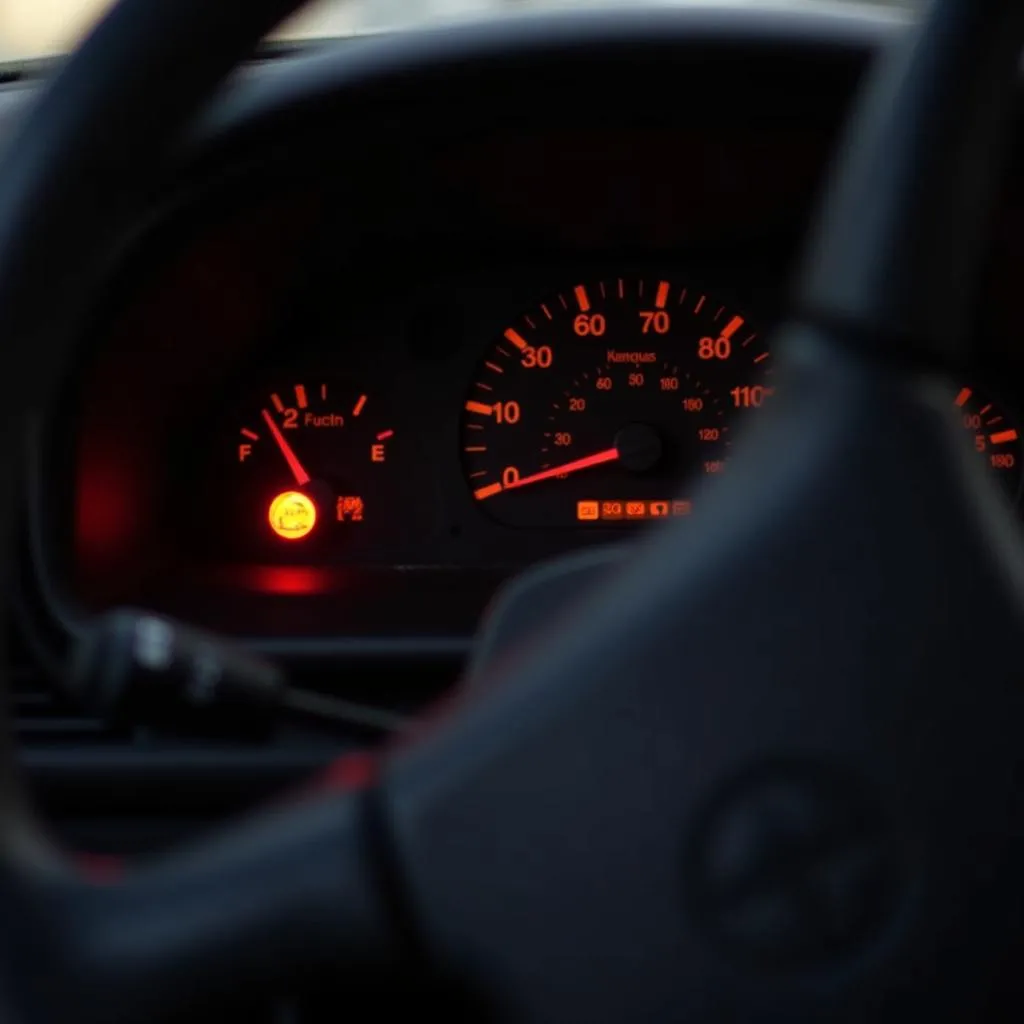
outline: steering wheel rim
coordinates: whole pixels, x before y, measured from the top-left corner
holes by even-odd
[[[807,268],[794,322],[787,331],[788,392],[691,523],[651,538],[626,569],[412,747],[334,791],[115,885],[89,886],[38,834],[21,796],[9,740],[0,785],[5,887],[58,994],[9,957],[15,1011],[92,1021],[166,1011],[187,981],[199,992],[244,976],[277,977],[271,962],[325,962],[340,949],[361,964],[384,965],[429,950],[442,965],[467,967],[527,1019],[617,1020],[817,1015],[840,999],[850,1019],[905,1016],[905,999],[941,1018],[991,1019],[999,999],[1021,988],[1003,962],[1018,946],[1011,920],[1024,895],[1013,873],[1019,746],[1024,707],[1009,670],[1021,621],[1024,556],[1006,511],[959,446],[927,381],[888,368],[900,360],[935,370],[963,354],[972,278],[981,264],[983,211],[994,195],[1024,24],[1024,9],[1010,0],[939,0],[916,38],[883,68],[863,106]],[[81,269],[115,234],[140,171],[154,170],[168,143],[215,85],[293,3],[265,0],[238,7],[193,0],[122,0],[57,78],[12,147],[0,178],[0,335],[21,341],[23,400],[46,400],[70,337],[62,329],[89,285]],[[870,897],[871,914],[827,906],[779,922],[731,901],[765,865],[758,821],[776,815],[860,866],[837,889]],[[745,644],[726,651],[722,616],[731,611],[750,628]],[[576,938],[579,962],[566,981],[549,968]],[[22,407],[4,408],[4,457],[10,457]],[[968,700],[956,675],[979,664],[984,675]],[[692,690],[677,685],[681,643],[692,666]],[[0,523],[10,539],[13,486],[4,487]],[[968,926],[976,941],[955,960],[949,943]],[[906,974],[940,967],[927,994]],[[197,37],[205,44],[185,66],[177,59]],[[830,543],[821,523],[842,524],[840,542]],[[627,644],[643,641],[642,663],[628,660]],[[877,404],[884,401],[892,436],[878,425]],[[947,898],[957,886],[968,906],[951,910]],[[818,577],[830,571],[843,585],[823,588]]]

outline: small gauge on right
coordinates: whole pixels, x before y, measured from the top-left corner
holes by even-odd
[[[989,470],[1000,483],[1011,501],[1017,502],[1020,496],[1024,453],[1021,446],[1021,434],[1015,421],[1003,406],[982,390],[965,386],[957,392],[954,401],[963,429],[972,435],[974,448]]]

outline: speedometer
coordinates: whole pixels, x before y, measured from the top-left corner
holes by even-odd
[[[514,526],[615,526],[689,514],[692,502],[678,490],[689,481],[725,471],[738,416],[759,408],[771,393],[771,354],[757,326],[739,311],[706,292],[673,280],[617,277],[578,284],[552,296],[508,325],[480,362],[464,405],[461,434],[465,474],[474,498],[497,520]]]

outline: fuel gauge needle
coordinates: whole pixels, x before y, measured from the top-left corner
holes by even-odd
[[[265,407],[262,411],[262,417],[294,476],[297,484],[301,486],[308,484],[311,479],[268,410]]]

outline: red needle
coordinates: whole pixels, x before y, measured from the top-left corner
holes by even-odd
[[[308,484],[311,479],[288,442],[268,411],[265,407],[262,411],[262,416],[295,478],[298,485],[302,486]]]
[[[619,459],[621,455],[615,446],[595,454],[521,478],[504,486],[504,490],[514,489],[555,477],[572,473]]]

